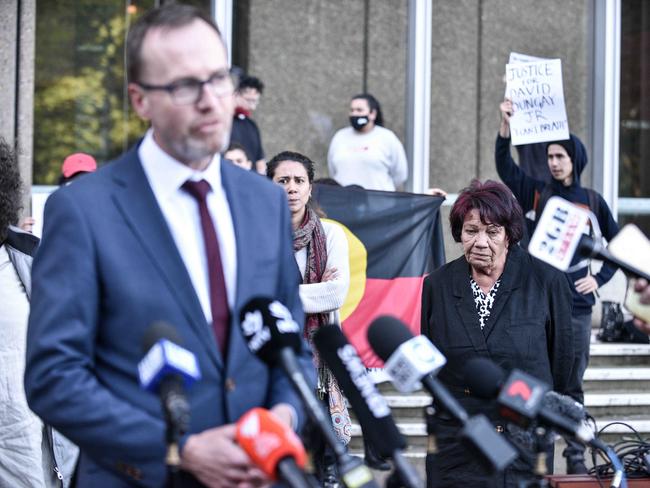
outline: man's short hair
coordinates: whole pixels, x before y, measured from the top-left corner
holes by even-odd
[[[257,90],[262,95],[264,88],[264,84],[259,78],[252,76],[244,75],[240,77],[238,86],[237,91],[241,93],[244,90],[248,88]]]
[[[221,39],[221,33],[211,16],[199,8],[189,5],[172,3],[149,11],[144,14],[130,27],[126,44],[128,83],[138,83],[142,69],[142,45],[147,33],[152,29],[156,28],[171,29],[183,27],[198,19],[202,20],[212,27]]]

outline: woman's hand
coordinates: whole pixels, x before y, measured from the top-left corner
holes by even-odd
[[[332,267],[325,270],[322,276],[321,281],[322,282],[332,281],[338,278],[338,271],[336,267]]]
[[[577,280],[574,284],[577,292],[581,294],[587,294],[592,293],[598,289],[598,284],[595,278],[590,275],[589,275]]]

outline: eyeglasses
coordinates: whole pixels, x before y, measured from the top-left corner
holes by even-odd
[[[171,97],[173,102],[178,105],[187,105],[196,103],[201,100],[203,92],[203,87],[206,86],[211,89],[211,93],[216,97],[223,97],[233,94],[237,79],[235,75],[227,72],[217,72],[205,80],[200,80],[193,78],[182,79],[166,85],[153,85],[140,82],[136,84],[145,90],[160,90],[168,92]]]

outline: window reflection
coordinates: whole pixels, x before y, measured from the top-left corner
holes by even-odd
[[[143,12],[161,2],[154,0],[130,1],[104,0],[60,0],[56,2],[37,1],[36,24],[34,117],[34,183],[43,185],[56,184],[63,159],[72,152],[85,152],[93,155],[100,164],[119,155],[142,135],[147,126],[132,111],[129,104],[124,77],[124,42],[128,26]],[[186,2],[209,9],[210,0],[196,1]]]
[[[646,198],[650,197],[650,128],[650,56],[650,2],[643,0],[623,0],[622,5],[621,48],[620,131],[619,197]]]
[[[650,168],[648,164],[650,160],[650,59],[647,54],[650,49],[650,2],[642,0],[623,0],[621,7],[621,69],[620,92],[620,146],[619,169],[619,197],[638,198],[650,198]],[[620,212],[618,221],[621,226],[631,222],[640,227],[646,234],[650,236],[650,216],[642,212],[634,214]],[[639,211],[642,206],[640,202],[631,206]]]

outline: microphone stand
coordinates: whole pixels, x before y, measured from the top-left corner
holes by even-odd
[[[167,448],[165,460],[167,471],[166,488],[180,488],[182,485],[182,481],[180,477],[180,456],[179,445],[180,431],[167,415],[166,417],[166,444]]]
[[[533,429],[533,443],[535,464],[531,479],[520,479],[518,483],[518,488],[547,488],[551,486],[545,476],[548,474],[547,465],[548,452],[547,451],[548,443],[547,439],[549,434],[545,428],[539,426]]]
[[[438,420],[436,414],[437,412],[432,401],[432,404],[424,408],[424,415],[426,423],[428,440],[426,460],[425,462],[426,470],[426,488],[436,488],[440,479],[435,456],[438,452],[437,437]],[[405,486],[413,486],[407,484],[408,480],[404,480],[396,468],[386,480],[385,488],[401,488]]]
[[[430,406],[425,407],[424,411],[427,433],[427,451],[425,464],[426,476],[426,488],[436,488],[440,479],[440,475],[436,458],[438,451],[437,437],[438,433],[438,423],[437,412],[432,401]]]

